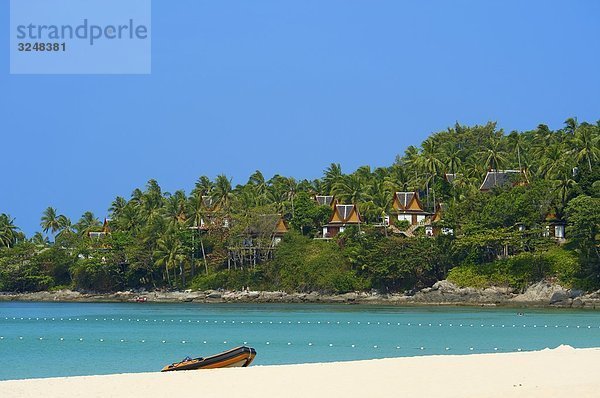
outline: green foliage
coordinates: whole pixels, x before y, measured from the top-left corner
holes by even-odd
[[[274,260],[265,265],[265,276],[270,285],[276,290],[307,292],[313,291],[332,292],[339,293],[363,289],[367,287],[367,282],[356,275],[356,272],[351,269],[338,247],[330,242],[318,241],[304,237],[292,232],[287,235],[277,248]]]
[[[596,286],[600,285],[600,210],[600,198],[595,198],[583,195],[581,195],[570,201],[566,209],[566,214],[568,223],[567,232],[578,252],[583,266],[589,282],[592,286]]]
[[[510,287],[522,290],[531,284],[544,279],[552,279],[568,288],[581,286],[579,263],[573,253],[567,250],[557,247],[548,251],[537,254],[529,253],[522,253],[510,258],[484,264],[465,264],[454,268],[449,271],[447,279],[460,287],[467,287],[484,288],[492,286],[501,286]]]
[[[0,291],[6,291],[21,292],[45,290],[51,287],[53,283],[53,278],[42,271],[33,260],[35,259],[35,249],[34,245],[27,243],[23,243],[11,248],[0,249]]]
[[[129,198],[118,196],[111,204],[108,225],[102,225],[92,212],[84,212],[76,223],[53,207],[48,207],[41,216],[40,230],[28,243],[10,216],[0,212],[0,290],[27,291],[70,285],[76,288],[103,291],[131,288],[239,287],[252,285],[263,289],[345,291],[375,287],[387,292],[426,286],[444,277],[452,266],[451,277],[468,285],[503,284],[520,288],[536,279],[550,277],[571,285],[600,286],[599,234],[600,230],[600,123],[580,123],[570,117],[563,128],[553,131],[541,123],[535,130],[505,134],[494,122],[473,126],[456,125],[431,135],[418,146],[410,145],[391,167],[362,167],[345,174],[339,164],[331,163],[320,179],[299,181],[278,174],[268,179],[257,169],[245,184],[233,186],[229,177],[220,174],[213,180],[200,175],[189,197],[184,191],[164,192],[156,180],[149,180],[145,187],[134,189]],[[415,238],[388,236],[389,230],[369,228],[390,213],[395,191],[418,191],[426,211],[433,211],[444,202],[443,220],[435,225],[453,229],[455,237],[424,238],[424,228],[410,229]],[[281,215],[293,231],[276,249],[274,259],[245,270],[227,269],[229,249],[250,244],[270,249],[274,241],[271,223],[262,222]],[[357,204],[362,217],[361,230],[349,227],[332,242],[314,241],[331,215],[331,207],[317,205],[313,195],[333,195],[340,203]],[[479,187],[489,168],[522,170],[510,185],[480,193]],[[568,222],[566,244],[556,251],[554,240],[542,237],[548,213]],[[402,230],[407,230],[409,223],[391,221]]]
[[[331,214],[331,208],[328,206],[319,206],[313,198],[306,192],[302,192],[297,195],[295,203],[295,211],[290,223],[294,229],[302,232],[303,235],[313,235],[318,231],[321,226],[327,222]]]
[[[366,228],[361,231],[349,228],[339,237],[339,242],[343,247],[343,253],[355,269],[359,270],[359,274],[371,282],[372,286],[381,290],[390,292],[428,286],[440,278],[445,277],[446,272],[452,263],[451,253],[449,249],[452,239],[448,237],[428,238],[422,237],[409,239],[402,237],[390,236],[386,238],[380,230]]]
[[[123,287],[123,278],[122,271],[118,266],[113,263],[108,263],[99,258],[86,258],[78,261],[71,269],[73,277],[73,286],[75,289],[99,292],[108,292],[116,290]]]

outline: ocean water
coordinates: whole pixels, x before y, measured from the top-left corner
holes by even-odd
[[[479,308],[417,307],[382,307],[351,305],[247,304],[212,304],[96,303],[49,303],[5,302],[0,305],[0,380],[45,377],[158,371],[166,364],[180,360],[187,356],[206,356],[240,345],[250,345],[258,351],[253,365],[284,364],[338,361],[424,355],[506,352],[535,350],[566,344],[576,347],[600,347],[600,312],[565,310],[526,310]]]

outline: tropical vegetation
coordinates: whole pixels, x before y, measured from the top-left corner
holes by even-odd
[[[542,124],[530,131],[506,133],[494,123],[468,127],[459,124],[431,135],[418,146],[409,146],[388,168],[363,166],[346,174],[337,162],[329,165],[318,180],[299,180],[279,175],[267,178],[257,169],[244,184],[233,185],[231,178],[221,174],[212,179],[201,175],[190,191],[164,192],[157,181],[151,179],[143,189],[135,189],[129,197],[117,196],[109,206],[106,221],[87,211],[74,223],[52,206],[41,214],[40,231],[27,238],[8,214],[0,214],[0,291],[34,291],[66,287],[103,292],[127,289],[212,288],[342,292],[371,289],[387,292],[410,291],[446,278],[460,285],[482,287],[499,284],[520,289],[540,279],[551,279],[567,285],[591,289],[600,287],[600,123],[580,123],[574,118],[566,120],[564,127],[554,131]],[[381,222],[391,211],[395,191],[419,191],[425,209],[433,213],[441,202],[446,205],[440,226],[453,232],[429,237],[419,228],[414,237],[393,232],[407,227],[401,223],[385,228]],[[331,216],[331,207],[318,205],[313,196],[332,195],[341,203],[356,204],[365,222],[358,228],[348,228],[331,240],[319,239],[321,227]],[[513,184],[482,193],[479,188],[487,170],[521,170]],[[544,236],[548,216],[567,222],[566,241],[559,243]],[[232,251],[248,246],[249,237],[266,252],[251,262],[232,261]],[[276,246],[271,235],[273,227],[263,216],[281,214],[290,230]]]

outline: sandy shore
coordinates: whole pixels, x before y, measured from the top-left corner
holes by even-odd
[[[434,356],[331,363],[256,367],[165,373],[122,374],[117,375],[5,381],[0,382],[0,389],[2,398],[107,397],[140,397],[144,398],[186,396],[221,397],[230,394],[251,398],[278,397],[406,397],[557,397],[562,396],[597,397],[600,390],[600,380],[597,375],[600,368],[600,349],[573,349],[569,347],[560,347],[556,349],[533,352],[489,354],[458,356]]]

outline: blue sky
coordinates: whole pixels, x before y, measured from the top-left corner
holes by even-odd
[[[268,178],[276,173],[302,178],[317,178],[331,162],[339,162],[347,173],[362,165],[388,166],[410,144],[418,145],[427,135],[458,123],[471,125],[495,121],[507,131],[533,129],[541,122],[558,129],[569,116],[592,122],[600,119],[600,23],[600,2],[591,1],[310,1],[245,1],[153,0],[152,16],[152,74],[148,76],[45,76],[9,75],[8,28],[0,29],[0,211],[15,217],[17,224],[29,235],[38,230],[41,212],[51,205],[75,221],[88,209],[102,219],[115,195],[126,196],[152,178],[157,179],[165,191],[190,190],[198,176],[224,173],[241,183],[257,168]],[[0,1],[0,26],[9,26],[8,0]]]

